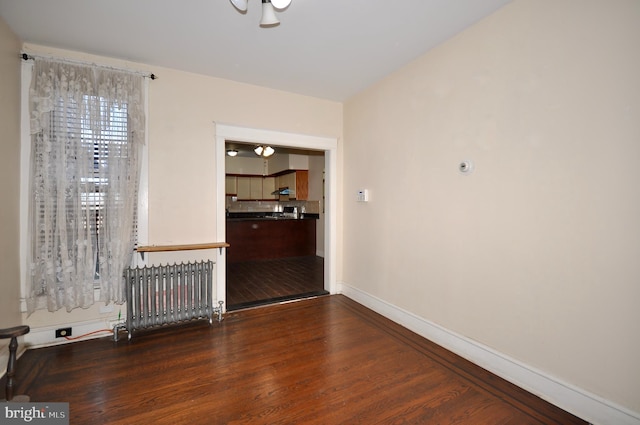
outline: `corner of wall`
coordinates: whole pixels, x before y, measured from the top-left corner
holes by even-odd
[[[3,130],[3,140],[0,144],[0,186],[2,194],[2,205],[0,209],[0,224],[2,236],[0,240],[0,289],[3,295],[0,299],[0,322],[2,327],[17,324],[21,321],[19,299],[20,295],[19,232],[20,217],[19,213],[20,197],[20,114],[21,60],[19,55],[21,46],[21,42],[0,16],[0,74],[2,78],[0,82],[0,126]]]

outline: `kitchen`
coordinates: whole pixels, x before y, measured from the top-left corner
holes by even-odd
[[[225,180],[226,240],[232,246],[227,250],[226,263],[226,281],[227,309],[232,310],[326,294],[324,280],[324,151],[307,150],[249,144],[227,141],[225,145]]]

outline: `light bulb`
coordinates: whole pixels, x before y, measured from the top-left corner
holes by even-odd
[[[239,10],[243,12],[247,11],[248,4],[248,0],[230,0],[233,5]]]
[[[283,9],[289,6],[291,2],[291,0],[271,0],[271,2],[274,8],[279,9]]]
[[[272,155],[275,151],[272,147],[268,146],[267,146],[264,151],[263,155],[264,157],[268,157]]]

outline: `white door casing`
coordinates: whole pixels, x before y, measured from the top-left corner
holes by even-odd
[[[226,153],[225,144],[227,140],[255,144],[261,144],[304,149],[323,150],[325,154],[325,241],[324,284],[325,290],[332,294],[337,293],[336,261],[337,231],[337,139],[333,138],[313,136],[260,129],[256,129],[226,124],[214,123],[216,143],[215,152],[216,178],[216,232],[218,241],[225,241],[226,229],[225,198],[225,157]],[[226,255],[224,251],[218,256],[219,260],[216,269],[216,299],[223,302],[226,311]]]

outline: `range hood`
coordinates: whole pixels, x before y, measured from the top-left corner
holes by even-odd
[[[289,188],[287,187],[282,187],[284,188],[280,188],[272,192],[271,195],[289,195],[290,193]]]
[[[281,201],[288,201],[290,200],[289,195],[290,195],[290,191],[288,187],[282,187],[270,193],[273,195],[278,195],[278,200]]]

